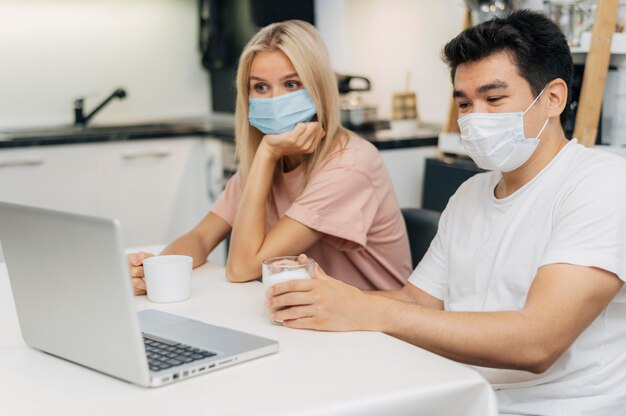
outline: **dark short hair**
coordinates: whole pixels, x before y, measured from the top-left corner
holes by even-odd
[[[535,97],[539,94],[546,84],[555,79],[560,78],[566,82],[568,89],[567,108],[571,98],[571,86],[573,74],[573,64],[570,50],[564,35],[556,24],[541,13],[529,10],[519,10],[503,18],[495,18],[465,30],[444,46],[443,53],[443,60],[450,68],[453,83],[457,67],[464,63],[477,61],[499,52],[506,52],[511,56],[518,69],[520,75],[527,80]],[[562,126],[567,121],[568,111],[564,110],[560,117]]]

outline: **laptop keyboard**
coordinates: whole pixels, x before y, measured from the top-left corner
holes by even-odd
[[[163,342],[144,335],[143,337],[149,365],[150,371],[158,371],[170,368],[179,365],[186,364],[216,355],[216,353],[179,343],[173,343]]]

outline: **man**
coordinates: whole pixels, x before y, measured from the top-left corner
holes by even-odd
[[[502,414],[580,415],[626,415],[626,289],[622,288],[626,273],[626,160],[567,140],[562,127],[573,63],[566,40],[555,24],[539,13],[522,11],[467,29],[445,46],[444,56],[451,69],[462,140],[468,153],[480,167],[492,170],[469,179],[458,190],[443,213],[435,239],[403,290],[365,293],[328,276],[319,269],[314,280],[285,282],[269,289],[267,304],[274,320],[282,320],[287,327],[337,331],[362,330],[381,331],[454,360],[474,366],[494,385]]]

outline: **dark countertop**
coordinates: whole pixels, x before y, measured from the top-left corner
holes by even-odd
[[[196,120],[181,120],[144,124],[113,125],[105,126],[94,126],[76,130],[72,127],[63,127],[35,130],[20,130],[0,132],[0,149],[39,146],[80,144],[85,143],[161,139],[181,137],[213,137],[230,143],[234,143],[234,129],[232,121],[195,119]],[[439,129],[438,125],[423,124],[416,130],[409,132],[395,132],[389,129],[389,122],[383,122],[372,129],[365,131],[354,130],[356,134],[370,141],[380,150],[409,148],[425,146],[436,146]]]
[[[441,125],[433,123],[422,122],[416,127],[413,123],[413,127],[400,129],[390,121],[386,120],[377,121],[369,130],[363,130],[351,129],[358,135],[371,142],[381,151],[386,150],[400,149],[430,146],[437,146],[438,142],[438,137],[441,130]]]
[[[20,130],[0,132],[0,149],[21,147],[78,144],[84,143],[126,141],[186,137],[214,137],[229,142],[234,142],[234,130],[231,123],[212,121],[198,120],[196,121],[178,121],[143,124],[114,125],[102,126],[92,126],[81,129],[76,129],[72,127],[63,127],[35,130]]]
[[[438,133],[430,133],[426,135],[420,134],[421,135],[413,134],[403,138],[401,134],[397,137],[377,137],[376,133],[368,133],[356,132],[356,134],[371,142],[378,150],[390,150],[411,148],[429,146],[437,146],[438,142]]]

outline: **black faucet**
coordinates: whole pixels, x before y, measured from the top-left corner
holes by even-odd
[[[88,121],[110,101],[114,98],[118,98],[122,99],[126,97],[126,91],[120,88],[116,90],[107,98],[90,113],[89,115],[85,116],[83,112],[84,99],[82,98],[76,99],[74,102],[74,109],[75,119],[74,126],[78,128],[85,127]]]

